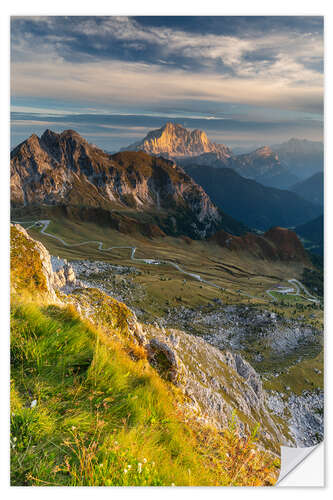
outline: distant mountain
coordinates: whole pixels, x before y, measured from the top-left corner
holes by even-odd
[[[196,182],[200,184],[215,204],[237,219],[241,220],[250,227],[262,230],[266,230],[272,226],[280,226],[291,227],[307,221],[322,213],[322,208],[305,200],[292,192],[264,186],[254,180],[246,179],[229,168],[220,168],[196,166],[185,166],[186,171]]]
[[[176,160],[180,165],[185,166],[194,163],[198,165],[219,168],[230,167],[244,177],[253,179],[265,185],[283,188],[288,187],[298,181],[298,177],[291,173],[286,165],[280,161],[279,156],[267,146],[262,147],[250,153],[238,155],[234,155],[231,149],[223,144],[217,144],[209,140],[205,132],[198,130],[191,131],[178,124],[168,122],[161,128],[150,132],[142,140],[130,145],[122,150],[144,151],[150,154]]]
[[[255,180],[264,185],[285,189],[296,182],[298,178],[290,172],[286,166],[280,162],[278,155],[272,151],[269,147],[265,146],[250,153],[230,157],[221,160],[215,153],[206,153],[195,157],[179,159],[179,163],[185,168],[189,165],[208,166],[216,168],[223,168],[227,167],[232,169],[243,177]]]
[[[319,255],[323,255],[324,251],[324,222],[323,215],[322,215],[302,225],[296,226],[295,231],[299,236],[302,240],[305,248],[310,251]]]
[[[177,158],[190,156],[197,156],[203,153],[215,153],[218,159],[223,160],[229,158],[232,154],[231,150],[223,144],[216,144],[208,139],[206,133],[200,130],[195,130],[191,131],[178,124],[167,122],[164,126],[159,129],[150,131],[145,138],[121,150],[126,151],[144,151],[149,154],[162,156],[168,158]]]
[[[308,256],[295,232],[281,227],[273,227],[262,236],[251,233],[246,234],[242,236],[237,236],[231,235],[222,230],[218,232],[210,238],[220,246],[227,248],[231,251],[246,252],[257,258],[274,261],[276,260],[287,261],[293,261],[302,262],[306,264],[311,263]]]
[[[279,155],[272,151],[271,147],[264,146],[250,153],[239,155],[230,159],[228,166],[234,169],[238,173],[244,177],[256,180],[258,182],[264,185],[280,188],[287,188],[298,180],[296,176],[292,174],[287,166],[280,161]]]
[[[324,176],[323,172],[318,172],[310,177],[296,184],[289,189],[305,199],[315,203],[323,206],[324,202]]]
[[[323,171],[324,165],[324,146],[322,142],[310,141],[303,139],[297,139],[293,138],[288,141],[280,144],[271,145],[272,150],[278,154],[281,161],[284,161],[290,171],[301,179],[305,179],[319,171]]]
[[[140,230],[145,234],[153,233],[178,235],[182,234],[199,239],[209,236],[222,227],[240,234],[248,228],[222,213],[212,202],[203,189],[193,181],[191,177],[171,161],[149,155],[143,152],[124,152],[110,155],[90,144],[73,130],[67,130],[59,134],[47,129],[40,138],[35,134],[15,148],[11,153],[11,201],[13,207],[27,207],[44,205],[73,207],[87,218],[94,216],[99,220],[106,219],[101,210],[109,213],[109,223],[127,231]]]

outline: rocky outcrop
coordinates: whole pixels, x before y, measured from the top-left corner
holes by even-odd
[[[221,429],[228,425],[235,409],[237,414],[240,432],[247,433],[260,421],[261,425],[259,440],[264,447],[278,451],[280,442],[288,443],[288,436],[283,435],[278,423],[270,416],[266,406],[266,398],[259,376],[247,361],[239,354],[221,350],[211,345],[204,340],[176,329],[166,329],[158,325],[141,324],[134,313],[124,304],[98,290],[91,288],[83,288],[83,283],[77,280],[72,266],[65,260],[52,257],[41,243],[33,240],[21,226],[15,225],[16,230],[27,240],[32,243],[37,252],[47,284],[47,294],[50,300],[59,304],[71,303],[81,316],[105,328],[108,333],[125,342],[131,341],[143,347],[150,363],[163,378],[173,383],[183,395],[180,403],[186,411],[198,420]],[[56,289],[63,293],[57,294]],[[66,296],[64,293],[73,292]]]
[[[287,421],[298,447],[309,447],[319,444],[324,438],[324,392],[321,390],[303,391],[301,395],[291,394],[288,398],[283,398],[276,392],[272,392],[267,399],[267,404],[271,411],[281,418]]]
[[[68,293],[72,292],[75,288],[84,288],[86,285],[82,281],[77,279],[75,272],[73,268],[66,259],[61,259],[58,257],[51,257],[51,262],[53,273],[53,279],[52,284],[53,288],[59,289],[62,293]]]
[[[31,238],[25,229],[19,224],[14,224],[13,226],[18,232],[22,234],[25,239],[33,243],[33,248],[38,254],[41,265],[41,270],[45,280],[47,294],[52,301],[56,302],[60,302],[56,292],[58,290],[64,293],[69,293],[76,288],[85,287],[84,283],[80,280],[77,279],[74,271],[70,264],[65,260],[57,258],[51,257],[48,251],[42,243]]]
[[[181,367],[180,362],[178,358],[172,348],[165,343],[161,341],[156,338],[152,338],[146,346],[149,361],[162,375],[174,383],[177,383],[179,379],[181,371]]]
[[[135,319],[131,324],[131,331],[135,339],[145,347],[149,361],[162,377],[173,382],[186,396],[184,404],[188,410],[199,419],[220,429],[228,425],[234,410],[238,416],[239,427],[245,434],[260,421],[261,427],[259,434],[259,441],[267,447],[277,450],[281,443],[292,444],[289,435],[284,435],[277,420],[272,418],[266,404],[266,395],[259,376],[248,362],[244,360],[240,354],[220,350],[200,338],[188,334],[181,330],[171,329],[166,330],[162,327],[149,325],[142,325]]]
[[[231,150],[223,144],[217,144],[209,140],[205,132],[197,129],[192,131],[179,124],[167,122],[164,126],[156,130],[150,131],[144,139],[128,146],[122,150],[127,151],[144,151],[150,154],[163,156],[167,158],[179,158],[197,156],[206,153],[215,153],[220,160],[229,158],[232,154]]]

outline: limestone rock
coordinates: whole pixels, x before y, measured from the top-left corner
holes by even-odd
[[[19,224],[14,224],[17,230],[21,232],[24,236],[26,238],[34,243],[35,250],[39,253],[40,259],[42,266],[42,271],[45,277],[48,294],[52,301],[56,302],[60,302],[55,292],[57,290],[67,293],[76,288],[86,287],[81,281],[76,279],[76,275],[71,265],[67,263],[67,261],[57,258],[51,257],[48,251],[42,243],[30,237],[26,230]]]
[[[191,131],[179,124],[168,122],[159,129],[149,132],[143,140],[135,143],[123,149],[127,151],[139,151],[141,150],[154,155],[161,155],[167,158],[176,158],[197,156],[206,153],[214,153],[218,154],[220,159],[226,159],[230,157],[232,153],[230,149],[223,144],[217,144],[209,140],[205,132],[196,129]]]

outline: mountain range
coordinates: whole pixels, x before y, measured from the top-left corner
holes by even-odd
[[[280,161],[285,163],[287,165],[290,172],[303,180],[319,171],[323,171],[324,165],[324,146],[322,142],[316,141],[311,141],[304,139],[291,138],[291,139],[280,144],[271,145],[271,149],[278,154]]]
[[[125,233],[138,232],[149,238],[166,235],[177,236],[187,236],[193,239],[208,239],[214,237],[219,244],[228,240],[230,236],[246,236],[234,239],[230,248],[236,250],[248,248],[249,252],[259,258],[271,259],[282,258],[278,240],[272,242],[267,233],[263,236],[249,233],[249,227],[266,231],[273,226],[295,226],[306,222],[322,213],[322,208],[303,199],[295,193],[264,186],[255,181],[242,177],[229,167],[185,166],[186,172],[174,160],[140,151],[124,151],[111,155],[89,143],[74,130],[66,130],[59,134],[47,129],[40,137],[34,134],[11,151],[11,197],[12,209],[27,213],[35,207],[56,210],[67,217],[106,225]],[[275,234],[289,238],[292,250],[288,255],[291,260],[296,256],[304,261],[292,234],[279,232]],[[223,156],[223,145],[217,145],[208,141],[205,146],[220,152],[204,153]],[[264,158],[273,158],[270,149],[262,148],[259,154]],[[197,137],[197,132],[192,136],[186,135],[186,148],[191,148],[191,137]]]
[[[262,230],[266,230],[275,225],[290,227],[306,222],[322,213],[322,207],[303,198],[294,192],[265,186],[253,180],[244,178],[230,168],[221,168],[194,166],[187,166],[186,171],[197,183],[201,185],[214,203],[232,216],[242,221],[250,227]]]
[[[151,131],[141,140],[122,149],[125,150],[145,151],[150,154],[176,160],[183,166],[193,165],[210,166],[216,168],[231,168],[244,177],[253,179],[265,185],[283,189],[288,188],[307,176],[307,172],[313,173],[323,168],[323,144],[294,139],[282,144],[271,147],[267,145],[245,154],[235,155],[229,147],[224,144],[217,144],[209,140],[205,132],[196,129],[192,131],[179,124],[168,122],[163,127]],[[303,163],[307,167],[302,169]]]
[[[97,218],[101,218],[100,209],[112,215],[110,223],[120,224],[130,230],[141,227],[143,232],[152,231],[158,227],[162,233],[176,235],[184,234],[194,238],[206,238],[220,228],[239,234],[245,231],[246,227],[220,211],[212,202],[201,186],[173,162],[160,157],[151,156],[144,152],[122,152],[110,155],[90,144],[73,130],[67,130],[59,134],[47,129],[40,138],[35,133],[11,152],[11,201],[13,207],[40,205],[81,207],[90,208]]]

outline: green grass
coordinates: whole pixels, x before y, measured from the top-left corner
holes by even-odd
[[[240,439],[235,429],[227,429],[222,436],[212,429],[201,427],[195,422],[188,423],[176,402],[181,396],[151,368],[143,354],[132,360],[121,344],[116,342],[104,331],[98,330],[81,320],[71,307],[64,309],[54,306],[42,306],[12,301],[11,331],[11,485],[172,485],[274,484],[280,464],[269,455],[259,451],[251,437]],[[37,404],[31,407],[33,400]]]
[[[310,356],[306,357],[299,362],[286,367],[277,377],[274,377],[264,381],[264,389],[287,393],[291,390],[293,393],[301,395],[304,390],[312,391],[315,389],[323,389],[324,376],[323,373],[324,368],[323,351],[322,349],[316,356],[316,351],[313,350]],[[288,391],[287,388],[291,388]]]
[[[304,304],[309,304],[309,301],[305,300],[304,299],[303,297],[293,294],[284,294],[277,292],[271,291],[271,294],[283,305]]]

